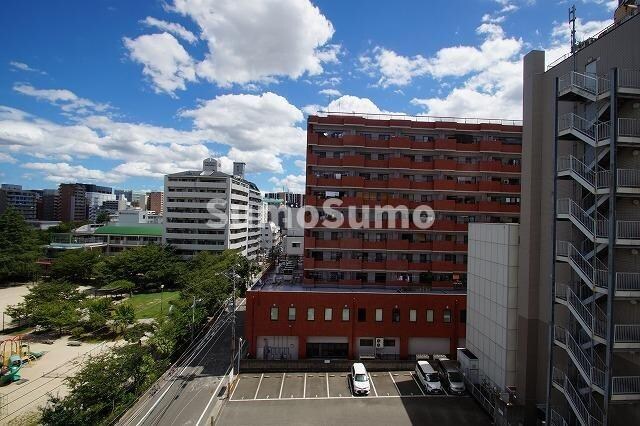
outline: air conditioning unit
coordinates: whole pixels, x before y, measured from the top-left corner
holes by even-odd
[[[376,337],[375,342],[376,349],[380,349],[384,348],[384,338],[377,338]]]

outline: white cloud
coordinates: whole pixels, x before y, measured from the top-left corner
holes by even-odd
[[[48,74],[46,72],[32,67],[25,63],[16,61],[10,61],[9,64],[14,70],[18,70],[37,73],[44,75]]]
[[[167,33],[140,36],[134,39],[125,38],[124,41],[132,59],[144,65],[143,73],[150,77],[156,91],[172,94],[177,90],[185,90],[185,82],[194,81],[196,77],[213,82],[222,87],[228,87],[233,84],[269,83],[282,76],[296,79],[304,74],[315,75],[322,73],[324,64],[337,63],[341,52],[341,45],[328,43],[334,33],[333,24],[308,0],[176,0],[166,8],[194,20],[200,31],[200,38],[206,41],[207,51],[202,60],[192,58],[174,38]],[[163,21],[153,21],[153,25],[187,38],[184,27],[178,28]]]
[[[17,161],[15,158],[8,154],[1,152],[0,153],[0,162],[9,163],[16,163]]]
[[[318,92],[318,93],[329,97],[337,97],[341,96],[341,92],[339,90],[335,89],[323,89]]]
[[[332,76],[334,77],[330,77],[319,80],[316,84],[320,86],[335,86],[339,85],[342,81],[342,78],[338,76]]]
[[[429,75],[436,78],[440,78],[452,76],[458,77],[485,70],[501,61],[509,60],[519,53],[523,45],[522,39],[507,38],[500,26],[494,23],[484,22],[476,30],[479,35],[484,36],[484,40],[479,47],[471,46],[463,46],[447,47],[439,50],[434,56],[427,58],[420,55],[409,57],[400,55],[393,51],[378,46],[373,49],[371,56],[364,55],[360,57],[361,70],[370,75],[379,75],[378,84],[383,87],[408,85],[414,78]]]
[[[304,171],[306,171],[306,161],[304,160],[295,160],[294,162],[295,166]]]
[[[195,64],[191,57],[174,36],[166,32],[158,34],[143,35],[133,39],[125,37],[123,41],[128,50],[131,59],[143,65],[143,74],[150,78],[156,92],[163,92],[173,95],[176,90],[186,88],[186,82],[196,80]]]
[[[41,171],[45,174],[45,179],[56,183],[60,183],[84,181],[91,181],[109,183],[116,183],[124,180],[124,175],[112,172],[105,172],[100,170],[90,169],[80,165],[71,165],[67,163],[55,163],[36,162],[23,164],[22,167],[29,169]]]
[[[570,42],[571,27],[566,23],[555,23],[551,35],[551,40],[550,45],[545,48],[546,53],[545,58],[547,65],[567,54],[571,51]],[[614,22],[610,19],[600,21],[596,20],[592,21],[584,21],[580,18],[576,18],[576,39],[579,41],[587,39]]]
[[[267,151],[275,154],[296,155],[304,155],[306,140],[306,130],[295,125],[303,120],[303,113],[299,109],[292,105],[283,97],[267,91],[261,95],[242,94],[238,95],[222,95],[210,100],[202,102],[197,109],[181,111],[180,116],[193,119],[196,128],[207,132],[213,140],[235,148],[238,152]]]
[[[196,42],[197,38],[192,32],[188,30],[180,24],[169,22],[161,20],[148,16],[144,20],[140,21],[148,26],[154,27],[164,32],[168,32],[175,35],[192,44]]]
[[[39,89],[27,84],[15,84],[12,89],[24,95],[33,97],[39,100],[43,100],[52,104],[59,106],[63,111],[70,112],[74,112],[80,114],[87,114],[91,112],[104,112],[111,108],[108,104],[94,102],[88,99],[79,97],[74,93],[66,89]]]
[[[284,187],[290,191],[296,193],[305,193],[305,184],[306,178],[305,174],[298,175],[294,175],[290,174],[283,178],[272,177],[268,180],[273,184],[273,191],[280,191]]]
[[[482,22],[491,23],[496,23],[496,24],[504,22],[507,18],[503,15],[493,16],[489,14],[486,14],[481,17]]]
[[[370,114],[404,114],[386,111],[379,108],[374,102],[367,98],[362,98],[350,95],[344,95],[339,98],[332,100],[328,105],[324,106],[315,104],[309,105],[302,108],[304,112],[310,115],[316,114],[320,111],[327,112],[355,113]]]

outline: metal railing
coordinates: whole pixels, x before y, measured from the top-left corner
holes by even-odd
[[[559,256],[568,257],[569,253],[568,247],[569,245],[570,244],[566,241],[558,240],[556,243],[556,255]]]
[[[567,214],[572,217],[577,221],[585,228],[586,228],[591,235],[589,236],[594,236],[598,238],[607,238],[608,234],[608,219],[600,213],[596,212],[598,219],[596,220],[586,212],[573,199],[558,199],[557,211],[561,214]]]
[[[640,120],[633,118],[618,118],[618,137],[640,137]]]
[[[596,123],[594,124],[596,137],[596,140],[599,141],[605,140],[610,138],[611,132],[611,123],[607,121],[608,122],[602,122]]]
[[[566,252],[565,256],[569,257],[569,262],[576,272],[581,272],[588,280],[587,284],[591,287],[599,287],[605,289],[607,288],[607,267],[600,260],[595,257],[591,258],[594,260],[595,267],[590,260],[585,259],[584,255],[572,244],[570,242],[562,241],[563,245],[566,244]],[[559,246],[560,240],[557,244],[557,248]],[[561,255],[557,251],[556,255]]]
[[[575,87],[586,91],[592,94],[597,94],[598,79],[597,76],[575,72],[576,71],[572,71],[558,78],[558,91],[562,91],[567,89],[571,87]]]
[[[467,124],[494,124],[518,126],[522,126],[522,120],[495,118],[476,118],[462,117],[444,116],[410,115],[404,114],[382,113],[349,112],[331,111],[318,111],[315,115],[320,117],[335,116],[352,116],[370,119],[387,120],[391,119],[396,120],[407,120],[417,122],[453,122]]]
[[[602,338],[606,338],[606,315],[599,307],[595,306],[595,316],[591,311],[589,307],[585,306],[580,297],[575,293],[571,287],[567,286],[566,290],[567,300],[570,306],[584,323],[588,325],[589,332],[594,334]]]
[[[616,324],[614,332],[614,343],[640,343],[640,324]]]
[[[632,272],[616,272],[616,291],[640,291],[640,273]]]
[[[640,188],[640,170],[636,169],[617,169],[617,183],[618,187],[631,188]]]
[[[568,424],[564,418],[556,411],[553,409],[551,409],[550,418],[550,424],[553,426],[568,426]]]
[[[559,117],[558,127],[558,131],[570,130],[572,129],[577,131],[583,134],[591,139],[595,139],[595,130],[594,125],[587,120],[573,113],[568,113]]]
[[[616,234],[617,238],[626,239],[640,239],[640,221],[634,221],[620,220],[616,222]]]
[[[587,382],[590,384],[594,384],[604,390],[605,376],[604,367],[602,364],[600,369],[592,365],[590,358],[582,349],[580,345],[575,340],[570,332],[562,327],[555,325],[554,328],[554,339],[566,346],[568,352],[571,358],[574,362]]]
[[[631,88],[640,89],[640,70],[636,69],[618,69],[618,88]]]
[[[570,405],[578,418],[581,424],[593,426],[600,425],[603,423],[602,422],[592,417],[587,406],[580,396],[578,392],[568,378],[562,371],[555,367],[552,369],[552,379],[553,383],[560,387],[570,403]]]
[[[578,175],[592,186],[595,186],[595,176],[593,170],[583,162],[579,159],[571,155],[567,156],[563,156],[558,158],[558,162],[557,166],[558,172],[568,171],[572,171]]]
[[[620,376],[612,378],[612,395],[639,394],[640,392],[640,376]]]

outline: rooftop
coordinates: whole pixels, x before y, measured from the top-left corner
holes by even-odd
[[[99,228],[93,233],[96,235],[112,235],[135,236],[151,236],[162,237],[163,227],[162,225],[149,224],[149,225],[126,226],[114,225],[107,225]]]
[[[423,115],[415,115],[384,113],[337,112],[326,111],[319,111],[314,115],[310,115],[308,120],[314,123],[314,119],[331,117],[340,118],[340,117],[347,118],[387,121],[417,123],[456,123],[470,125],[492,125],[513,126],[522,127],[522,120],[498,118],[482,118],[460,117],[443,117]],[[393,125],[398,126],[401,122]]]

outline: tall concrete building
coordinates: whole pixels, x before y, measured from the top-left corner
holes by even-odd
[[[57,189],[45,189],[40,192],[40,196],[37,201],[37,213],[36,217],[38,220],[51,221],[55,220],[55,202],[57,193]]]
[[[55,206],[56,219],[65,222],[77,222],[87,220],[87,208],[86,187],[81,184],[66,184],[64,183],[59,185]]]
[[[31,191],[23,190],[21,185],[5,184],[0,185],[0,214],[1,214],[10,207],[15,210],[23,216],[25,220],[36,220],[36,202],[37,194]]]
[[[164,191],[165,197],[163,242],[174,246],[180,255],[190,256],[202,251],[221,251],[227,249],[236,249],[249,258],[255,258],[260,247],[261,228],[260,223],[260,211],[262,203],[262,197],[256,185],[238,176],[231,175],[218,171],[218,161],[210,158],[203,161],[203,170],[179,172],[165,176]]]
[[[524,57],[522,203],[518,306],[518,361],[517,388],[520,401],[527,405],[526,423],[535,424],[536,406],[544,409],[549,424],[613,425],[640,423],[640,304],[640,264],[638,256],[640,243],[640,53],[637,42],[640,38],[640,21],[636,1],[619,1],[614,23],[593,37],[572,46],[572,52],[545,68],[545,52],[533,51]]]
[[[164,208],[164,192],[160,191],[149,192],[147,203],[147,209],[153,211],[154,211],[158,214],[162,215]]]

